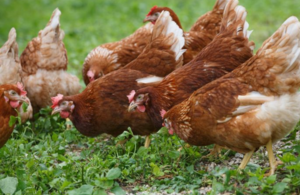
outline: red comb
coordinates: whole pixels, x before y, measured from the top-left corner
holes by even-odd
[[[21,96],[26,96],[27,94],[27,93],[24,89],[23,85],[20,81],[19,83],[18,81],[17,86],[20,90],[21,92]]]
[[[135,93],[136,93],[135,90],[132,90],[128,96],[127,94],[128,100],[129,98],[129,102],[130,104],[133,100]]]
[[[149,16],[152,15],[154,10],[158,7],[157,6],[153,6],[155,7],[152,7],[148,14],[145,16]]]
[[[52,97],[51,96],[52,104],[51,109],[52,107],[52,109],[56,107],[57,106],[59,101],[63,98],[63,95],[61,94],[56,95],[58,96]]]
[[[164,118],[164,116],[166,113],[166,112],[163,108],[160,112],[162,118]]]

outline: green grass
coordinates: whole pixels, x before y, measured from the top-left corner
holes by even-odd
[[[144,138],[135,135],[123,146],[115,146],[117,141],[125,139],[130,134],[126,132],[115,139],[104,135],[96,138],[88,138],[83,136],[75,129],[65,130],[65,121],[55,116],[49,116],[49,110],[42,110],[41,115],[35,123],[28,122],[24,125],[16,127],[12,137],[4,147],[0,149],[0,192],[20,194],[84,194],[104,194],[109,191],[119,194],[125,194],[122,189],[133,192],[148,190],[175,192],[186,190],[190,190],[190,194],[197,194],[199,187],[212,186],[211,195],[226,192],[238,194],[254,194],[258,192],[262,194],[289,194],[300,191],[299,141],[295,141],[295,134],[299,127],[284,141],[292,147],[282,149],[284,165],[280,166],[276,176],[264,178],[265,166],[261,166],[267,158],[257,151],[256,158],[261,159],[262,164],[248,166],[244,172],[240,173],[236,170],[237,164],[230,168],[223,167],[224,161],[233,157],[235,153],[231,152],[218,159],[204,160],[200,158],[209,152],[209,147],[196,147],[186,148],[178,153],[177,149],[184,143],[175,136],[169,136],[164,129],[152,136],[153,140],[149,149],[142,147]],[[127,1],[123,0],[111,1],[79,1],[71,0],[63,1],[53,0],[34,1],[24,0],[1,0],[0,5],[1,20],[0,31],[0,44],[4,43],[11,26],[16,28],[20,54],[29,42],[47,23],[53,10],[57,7],[62,11],[61,22],[61,27],[66,33],[64,41],[68,51],[69,63],[69,71],[81,77],[81,68],[84,60],[89,51],[100,44],[119,40],[133,32],[142,25],[142,20],[153,5],[160,5],[172,7],[179,16],[184,29],[188,30],[198,17],[212,8],[214,2],[209,0],[169,1]],[[296,0],[285,1],[275,0],[253,1],[240,0],[240,4],[246,7],[248,14],[247,20],[254,31],[251,37],[258,47],[268,37],[291,15],[299,16],[300,1]],[[209,171],[201,163],[209,163],[210,161],[218,163],[216,167]],[[149,189],[145,184],[153,188]]]

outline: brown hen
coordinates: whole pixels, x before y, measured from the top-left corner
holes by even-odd
[[[272,144],[281,139],[294,128],[300,119],[300,94],[298,90],[300,86],[300,23],[296,17],[290,17],[283,24],[272,36],[263,43],[262,47],[258,50],[257,54],[232,72],[217,80],[208,84],[194,92],[188,99],[173,107],[170,111],[165,114],[165,124],[170,132],[174,131],[182,139],[191,144],[201,146],[212,144],[217,144],[242,153],[246,153],[242,162],[239,168],[243,169],[246,166],[252,155],[260,146],[266,146],[270,163],[270,171],[267,175],[274,174],[277,163],[274,157],[272,149]]]
[[[14,125],[10,127],[9,125],[10,117],[11,116],[17,116],[17,111],[15,110],[20,108],[23,102],[29,103],[27,98],[26,96],[26,92],[21,88],[15,85],[12,85],[7,84],[3,85],[0,85],[0,137],[0,148],[6,143],[10,136],[14,128]]]
[[[142,54],[136,59],[123,68],[106,75],[90,83],[82,93],[72,96],[65,96],[59,95],[53,99],[53,114],[59,112],[62,118],[69,117],[77,129],[83,134],[87,136],[96,136],[102,133],[107,133],[116,136],[131,127],[134,134],[143,135],[148,135],[157,131],[152,124],[146,113],[129,113],[127,110],[128,100],[126,96],[133,89],[137,90],[139,87],[135,79],[146,77],[150,75],[149,72],[155,75],[160,75],[163,71],[167,74],[182,64],[182,54],[184,50],[181,49],[184,44],[183,32],[170,17],[169,12],[164,12],[159,19],[154,27],[151,43],[149,43]],[[148,67],[150,71],[147,73],[139,70],[141,64]],[[167,69],[168,71],[162,70]]]
[[[79,93],[81,86],[77,77],[66,72],[68,62],[67,53],[63,42],[64,32],[60,28],[59,18],[62,13],[57,9],[55,9],[50,20],[45,28],[39,32],[38,36],[28,43],[20,58],[22,67],[22,80],[28,93],[28,96],[32,104],[34,113],[38,112],[42,108],[51,105],[51,97],[57,94],[71,95]]]
[[[16,29],[12,28],[9,33],[8,39],[6,43],[0,48],[0,85],[7,84],[16,84],[21,82],[21,74],[22,70],[18,54],[18,45],[16,41]],[[26,111],[24,111],[21,107],[17,108],[18,112],[20,112],[21,120],[23,122],[24,122],[28,119],[32,118],[32,113],[33,111],[29,99],[28,100],[29,104]],[[21,86],[20,83],[19,86]]]
[[[111,72],[123,67],[138,57],[146,46],[150,40],[152,35],[153,25],[148,24],[138,29],[131,35],[119,41],[111,43],[107,43],[99,46],[94,49],[89,53],[84,62],[83,67],[82,73],[84,81],[86,85],[98,78],[99,78]]]
[[[234,69],[251,57],[254,46],[254,42],[249,42],[248,38],[250,34],[247,30],[248,28],[248,24],[245,20],[246,16],[246,12],[244,8],[240,6],[237,6],[238,2],[237,0],[231,0],[226,6],[222,23],[221,31],[209,45],[202,50],[196,58],[186,65],[179,68],[167,76],[163,81],[158,84],[139,89],[131,94],[133,97],[128,109],[130,111],[137,109],[141,111],[145,110],[151,119],[154,126],[158,129],[162,127],[162,120],[160,112],[163,110],[168,110],[172,107],[190,96],[194,91],[208,83],[226,74]],[[139,109],[141,107],[146,107],[143,110]]]
[[[184,48],[188,50],[184,53],[184,59],[183,64],[186,64],[196,57],[201,50],[209,43],[213,40],[213,39],[220,31],[221,21],[223,16],[223,12],[228,0],[217,0],[212,10],[208,12],[199,18],[198,19],[188,32],[184,32],[185,42]],[[169,11],[173,19],[178,25],[182,29],[181,24],[178,17],[173,10],[167,7],[160,7],[154,6],[147,15],[143,22],[150,21],[154,25],[160,13],[164,10]]]

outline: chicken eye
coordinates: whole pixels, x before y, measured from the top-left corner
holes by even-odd
[[[142,97],[144,96],[140,95],[136,98],[139,100],[143,98]]]
[[[14,95],[18,94],[14,91],[12,89],[9,93],[9,94],[14,96]]]
[[[65,102],[61,102],[63,103],[60,105],[65,106],[66,106],[67,102],[63,101]]]
[[[158,12],[154,13],[154,16],[158,17],[160,14],[161,13]]]

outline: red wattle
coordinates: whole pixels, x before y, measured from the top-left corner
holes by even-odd
[[[69,112],[65,111],[61,111],[60,114],[61,118],[68,118],[70,114]]]
[[[10,101],[10,105],[14,108],[18,108],[20,106],[19,101]]]

